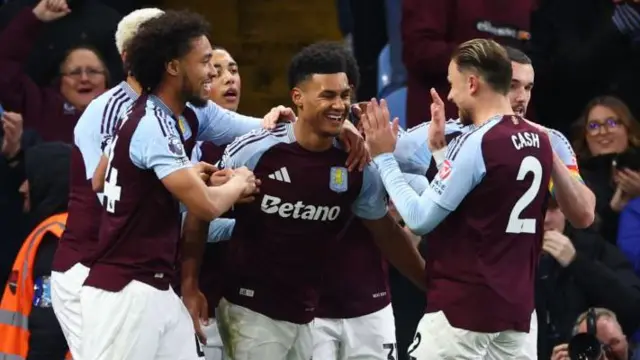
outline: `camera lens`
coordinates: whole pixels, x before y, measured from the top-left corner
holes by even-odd
[[[586,333],[582,333],[574,336],[570,341],[568,347],[569,355],[572,360],[597,360],[601,358],[602,352],[602,347],[600,343],[597,338],[593,335]]]

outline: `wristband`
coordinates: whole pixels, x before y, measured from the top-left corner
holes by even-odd
[[[437,168],[440,169],[446,158],[447,146],[446,146],[442,148],[433,152],[432,151],[432,156],[436,163]]]

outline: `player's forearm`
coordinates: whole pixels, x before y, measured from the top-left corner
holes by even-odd
[[[395,160],[391,154],[382,154],[373,159],[376,164],[385,188],[399,213],[407,226],[415,233],[419,235],[423,235],[431,231],[445,218],[448,213],[441,208],[427,196],[427,191],[420,196],[408,185]]]
[[[182,261],[181,268],[181,276],[182,278],[181,285],[183,289],[197,289],[198,285],[198,280],[202,258],[204,252],[206,240],[208,233],[209,223],[201,220],[192,214],[187,212],[183,225],[183,233],[181,241],[181,257]]]
[[[595,203],[595,196],[587,186],[573,177],[560,158],[554,153],[552,172],[552,179],[556,199],[562,211],[574,227],[579,228],[585,228],[591,225],[594,221]]]
[[[404,230],[388,214],[381,219],[373,221],[369,220],[363,222],[373,235],[374,240],[379,248],[381,252],[394,267],[421,289],[425,290],[424,276],[425,262],[418,251],[412,240]]]
[[[246,187],[245,180],[238,177],[233,177],[225,184],[220,186],[210,187],[207,188],[208,201],[209,201],[213,208],[213,212],[211,218],[205,220],[211,221],[220,216],[231,209],[231,208],[238,200],[242,195]]]

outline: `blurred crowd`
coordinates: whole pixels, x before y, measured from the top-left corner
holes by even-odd
[[[640,342],[640,309],[634,307],[640,296],[640,134],[638,90],[640,75],[640,3],[633,1],[591,0],[337,0],[339,26],[360,67],[359,99],[387,98],[394,116],[399,116],[406,129],[429,120],[429,89],[436,88],[442,96],[448,93],[446,74],[451,52],[462,41],[486,36],[523,51],[528,57],[521,64],[533,66],[531,73],[514,74],[512,90],[519,95],[520,110],[539,123],[562,132],[571,139],[582,176],[596,196],[596,221],[588,230],[572,229],[555,203],[548,208],[545,226],[545,251],[539,266],[536,293],[539,359],[567,359],[567,343],[580,340],[575,334],[592,333],[606,349],[609,359],[631,359]],[[37,1],[8,0],[0,8],[0,203],[2,236],[0,240],[0,284],[11,283],[11,269],[23,243],[35,226],[51,215],[67,211],[70,153],[67,145],[73,142],[74,126],[88,103],[125,76],[113,33],[122,15],[141,5],[122,1],[70,1],[71,12],[60,19],[40,17],[31,10]],[[400,360],[404,358],[425,305],[423,294],[393,270],[390,274]],[[241,98],[240,69],[230,53],[218,48],[213,60],[219,72],[211,98],[223,107],[235,111]],[[43,345],[42,359],[62,359],[67,347],[50,311],[31,331],[50,332],[49,343]],[[35,262],[33,277],[48,276],[56,241],[40,246]],[[34,311],[51,307],[47,301],[34,301]],[[456,119],[458,110],[449,103],[446,116]],[[59,357],[51,356],[51,349],[58,349]],[[640,349],[633,358],[640,359]]]

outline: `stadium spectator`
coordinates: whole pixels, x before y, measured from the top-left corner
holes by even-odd
[[[596,211],[600,219],[600,231],[604,239],[615,244],[617,237],[619,214],[616,208],[620,207],[618,200],[636,197],[640,195],[640,179],[640,172],[628,169],[620,171],[613,171],[613,160],[620,154],[635,151],[640,147],[640,124],[633,116],[625,103],[613,96],[602,96],[594,99],[588,103],[579,119],[574,124],[574,135],[573,144],[586,182],[596,195]],[[634,165],[620,163],[621,168]],[[614,197],[617,190],[620,197]],[[625,155],[625,158],[638,158]],[[628,194],[622,190],[627,188]]]
[[[27,234],[23,233],[24,217],[22,210],[22,197],[18,190],[25,178],[24,171],[24,151],[40,141],[36,133],[30,130],[22,130],[22,117],[19,113],[3,112],[0,116],[3,130],[0,134],[0,208],[3,214],[0,218],[0,226],[3,230],[2,242],[0,242],[0,284],[4,284],[24,238]]]
[[[73,0],[68,3],[71,10],[70,14],[59,21],[48,23],[42,26],[42,30],[35,35],[32,50],[27,57],[24,65],[26,73],[39,85],[47,85],[58,75],[60,63],[70,49],[79,45],[89,45],[96,48],[103,55],[112,78],[117,82],[125,78],[119,53],[113,43],[113,35],[123,14],[127,14],[130,11],[121,11],[126,8],[120,5],[124,2],[152,3],[158,0]],[[0,8],[0,30],[4,30],[12,20],[16,17],[26,8],[34,8],[41,0],[12,0]]]
[[[73,129],[81,113],[91,100],[106,90],[108,84],[109,74],[98,52],[84,45],[71,48],[59,66],[58,79],[52,87],[40,87],[25,71],[25,63],[35,44],[36,38],[41,32],[43,24],[57,20],[70,13],[65,1],[59,0],[41,0],[34,9],[28,8],[21,11],[0,34],[0,95],[0,103],[7,110],[21,113],[24,118],[24,126],[36,130],[45,141],[63,141],[71,144],[73,137]],[[64,8],[64,11],[54,11],[58,8]]]
[[[452,52],[461,42],[475,38],[493,38],[502,43],[506,43],[518,47],[523,47],[529,38],[529,20],[536,1],[532,0],[515,1],[505,0],[473,0],[459,1],[437,0],[404,0],[402,15],[403,58],[407,71],[408,96],[407,101],[407,127],[414,126],[429,119],[429,109],[425,104],[429,96],[429,89],[433,87],[441,94],[446,94],[449,89],[447,82],[447,68]],[[446,108],[447,118],[457,118],[457,109],[453,103],[448,102]]]
[[[65,226],[69,184],[69,167],[71,152],[70,146],[62,143],[49,143],[36,146],[27,151],[25,157],[25,170],[27,179],[21,186],[20,190],[24,197],[24,210],[28,215],[28,228],[31,233],[26,238],[16,259],[0,305],[0,311],[13,315],[0,320],[0,358],[17,358],[31,360],[63,360],[67,351],[67,345],[51,305],[49,280],[51,272],[52,259]],[[22,322],[3,322],[9,320],[18,321],[22,316],[27,317],[28,331],[21,329]],[[23,269],[28,269],[29,273],[25,273]]]
[[[629,360],[631,355],[629,344],[616,315],[613,311],[603,308],[591,308],[579,315],[572,330],[572,336],[580,334],[589,333],[593,331],[596,338],[601,344],[601,357],[598,357],[599,360]],[[570,359],[570,349],[573,344],[565,343],[554,347],[550,360],[561,360]],[[590,316],[593,317],[594,325],[593,330],[589,328]],[[590,315],[591,311],[593,315]]]
[[[554,347],[568,341],[572,335],[571,330],[578,315],[591,307],[599,306],[609,308],[617,315],[624,333],[632,334],[640,324],[640,314],[638,310],[640,303],[640,280],[634,273],[632,266],[618,249],[592,230],[575,230],[567,224],[565,217],[555,202],[551,201],[545,217],[545,233],[543,247],[544,252],[541,258],[536,281],[536,309],[538,316],[538,359],[549,359]]]

